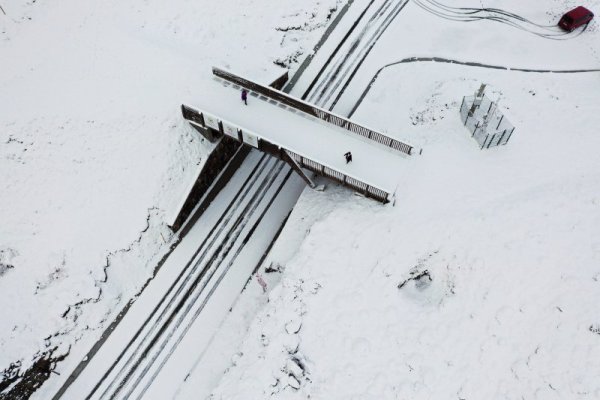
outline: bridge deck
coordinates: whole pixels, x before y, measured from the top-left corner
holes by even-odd
[[[313,160],[365,183],[394,194],[396,183],[394,170],[401,167],[408,157],[397,151],[354,134],[346,130],[279,103],[269,98],[250,91],[247,106],[241,101],[241,90],[235,85],[215,77],[213,90],[198,97],[193,105],[203,112],[213,114],[223,121],[275,144]],[[343,156],[348,150],[352,153],[353,161],[347,165]]]

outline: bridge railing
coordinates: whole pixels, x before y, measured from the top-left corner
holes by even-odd
[[[284,152],[298,164],[301,168],[305,168],[318,174],[329,178],[355,190],[368,197],[384,203],[389,203],[391,193],[368,184],[329,167],[323,164],[301,155],[278,144],[270,142],[257,136],[258,140],[258,145],[251,143],[245,141],[243,137],[244,130],[238,127],[234,139],[243,142],[275,156],[279,158],[284,158],[280,152]],[[181,110],[184,118],[190,122],[200,125],[204,129],[211,128],[205,123],[211,116],[205,117],[203,112],[182,104]],[[223,128],[224,124],[231,125],[226,121],[219,120],[218,130],[221,135],[228,135]]]
[[[410,145],[397,140],[381,133],[355,123],[348,119],[288,95],[282,92],[246,79],[227,71],[213,67],[213,74],[218,77],[260,94],[325,121],[383,145],[404,153],[410,155],[414,154],[414,147]]]
[[[384,203],[389,202],[389,193],[383,190],[370,185],[332,169],[317,162],[287,149],[283,150],[302,167],[329,178],[353,189],[363,194],[367,197],[373,198]]]

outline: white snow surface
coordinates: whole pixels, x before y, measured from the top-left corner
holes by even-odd
[[[265,266],[280,263],[283,273],[264,273],[269,291],[263,298],[255,279],[220,329],[231,336],[216,335],[214,360],[233,354],[229,369],[213,393],[214,399],[386,399],[471,398],[600,399],[600,197],[599,116],[600,74],[537,74],[431,63],[416,63],[390,67],[382,72],[353,118],[425,149],[422,157],[408,159],[403,167],[389,172],[398,184],[395,204],[382,206],[328,182],[325,192],[305,191]],[[266,82],[278,75],[273,60],[298,61],[298,52],[307,53],[323,31],[326,16],[336,1],[220,2],[148,1],[88,3],[71,0],[53,3],[6,0],[0,12],[0,221],[0,297],[3,302],[0,336],[0,370],[15,362],[26,368],[35,354],[61,345],[60,354],[78,342],[72,363],[96,340],[103,327],[149,277],[171,238],[164,223],[210,148],[180,118],[178,108],[210,86],[210,65],[221,65]],[[499,23],[447,21],[429,14],[412,2],[405,8],[378,43],[334,111],[345,115],[382,65],[412,56],[436,56],[514,67],[561,69],[599,68],[600,59],[597,21],[572,40],[551,41]],[[481,152],[457,116],[462,96],[472,94],[482,81],[516,129],[508,145]],[[580,3],[573,0],[516,1],[447,1],[455,7],[498,7],[546,24],[554,24],[562,12]],[[204,385],[201,365],[181,389],[178,398],[194,398],[194,385]],[[600,15],[600,0],[581,2]],[[250,326],[240,345],[240,326]],[[299,26],[301,30],[277,31],[288,26]],[[426,271],[430,278],[409,279]]]
[[[273,63],[278,60],[294,69],[311,50],[324,31],[339,0],[277,1],[232,0],[226,3],[210,1],[115,1],[91,2],[70,0],[55,2],[7,0],[0,3],[0,187],[0,297],[2,304],[0,339],[0,372],[12,364],[25,371],[37,355],[57,347],[56,355],[74,353],[69,362],[77,363],[111,320],[152,275],[155,266],[173,239],[166,224],[212,147],[181,119],[179,105],[190,97],[197,96],[211,80],[211,65],[229,66],[267,84],[284,71]]]
[[[599,138],[600,73],[546,74],[506,71],[429,62],[398,65],[383,71],[353,118],[388,132],[402,131],[397,137],[424,148],[423,157],[407,159],[404,167],[391,172],[398,183],[395,205],[381,206],[328,182],[325,192],[305,190],[275,248],[271,263],[282,265],[283,273],[270,281],[268,293],[231,361],[231,366],[212,395],[212,399],[521,399],[600,399],[600,229],[600,175]],[[360,93],[378,68],[390,62],[413,56],[436,56],[514,67],[549,69],[600,68],[597,21],[591,24],[583,34],[567,41],[552,41],[491,21],[465,23],[438,19],[410,3],[382,38],[364,67],[372,73],[358,74],[353,92]],[[458,112],[463,95],[472,95],[482,82],[488,84],[487,92],[517,129],[507,145],[482,151],[461,123]],[[452,2],[452,6],[495,7],[515,12],[544,24],[555,23],[561,13],[577,4],[571,1],[503,1]],[[235,306],[245,309],[256,297],[256,282],[247,303]],[[582,3],[592,10],[600,10],[598,0]],[[224,322],[222,333],[233,330],[230,321]],[[193,398],[193,388],[189,387],[181,398]],[[348,110],[356,95],[339,106]],[[242,320],[233,308],[232,321]],[[410,279],[427,272],[421,279]]]

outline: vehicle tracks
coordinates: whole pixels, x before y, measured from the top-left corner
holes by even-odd
[[[546,25],[537,23],[514,13],[500,9],[494,8],[482,8],[454,7],[446,5],[436,0],[413,0],[414,3],[426,11],[441,18],[453,21],[466,22],[472,22],[484,20],[494,21],[500,23],[508,25],[546,39],[555,40],[569,40],[581,35],[587,28],[587,24],[582,30],[578,30],[571,32],[566,32],[560,29],[556,24],[550,25]]]

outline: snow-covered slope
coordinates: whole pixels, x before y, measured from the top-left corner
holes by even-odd
[[[0,3],[0,220],[0,297],[3,307],[0,328],[0,371],[13,366],[4,376],[22,372],[39,356],[57,347],[54,357],[66,353],[76,341],[93,343],[105,326],[146,281],[172,238],[165,222],[211,148],[180,117],[178,105],[202,92],[203,83],[211,80],[211,65],[230,66],[259,80],[270,81],[284,71],[275,62],[295,69],[316,43],[338,6],[338,0],[297,2],[292,1],[264,2],[237,0],[224,3],[211,1],[119,1],[85,2],[70,0],[52,3],[11,0]]]

